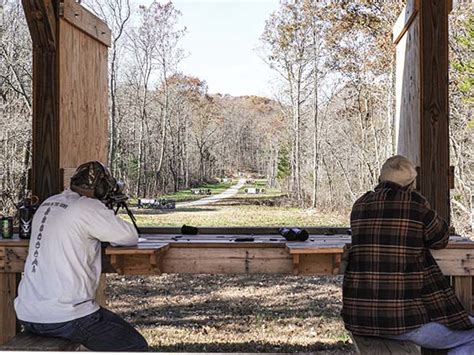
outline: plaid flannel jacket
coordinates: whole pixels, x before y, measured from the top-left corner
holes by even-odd
[[[416,192],[408,190],[395,183],[383,182],[372,191],[366,193],[354,203],[351,215],[352,243],[349,253],[348,265],[344,275],[343,288],[343,304],[342,315],[346,328],[355,334],[370,336],[397,335],[417,328],[429,322],[437,322],[453,329],[468,329],[472,327],[467,313],[464,309],[430,253],[429,249],[441,249],[446,247],[449,238],[447,225],[429,205],[425,198]]]

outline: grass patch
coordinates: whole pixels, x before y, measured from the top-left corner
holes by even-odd
[[[156,214],[143,214],[135,213],[139,226],[172,226],[179,227],[184,224],[198,226],[215,227],[250,226],[323,226],[344,227],[349,225],[348,216],[329,213],[318,212],[311,209],[305,209],[270,206],[242,205],[217,205],[200,206],[164,211],[156,211]],[[124,216],[125,220],[129,217]]]

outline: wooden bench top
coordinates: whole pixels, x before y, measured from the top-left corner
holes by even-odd
[[[261,234],[257,235],[249,234],[205,234],[191,235],[169,234],[147,234],[145,233],[140,236],[146,240],[139,242],[137,246],[129,247],[116,247],[125,250],[125,248],[140,249],[162,249],[167,244],[171,247],[243,247],[286,247],[290,254],[342,253],[345,245],[350,244],[351,240],[351,236],[346,234],[335,234],[331,235],[311,234],[306,242],[288,242],[281,236],[277,234]],[[452,236],[446,249],[474,249],[474,242],[458,236]],[[20,247],[29,245],[29,240],[18,239],[18,235],[11,239],[0,239],[0,247],[4,246],[11,247]],[[254,241],[239,242],[235,239],[244,237],[254,238]]]

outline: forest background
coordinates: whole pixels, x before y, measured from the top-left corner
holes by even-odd
[[[243,96],[209,93],[205,79],[181,71],[180,66],[187,53],[181,44],[188,31],[180,21],[181,13],[172,2],[155,1],[146,6],[130,0],[90,0],[81,2],[106,21],[112,31],[112,46],[109,51],[109,149],[108,164],[114,173],[126,182],[129,194],[134,197],[157,196],[168,194],[242,173],[266,179],[268,187],[284,192],[284,206],[346,214],[357,197],[377,184],[379,169],[386,158],[396,153],[395,128],[395,48],[392,42],[392,27],[403,5],[403,1],[281,1],[276,11],[268,17],[256,53],[275,73],[272,97]],[[25,192],[27,172],[31,165],[32,68],[31,57],[31,41],[20,0],[1,0],[0,5],[0,108],[0,213],[10,214]],[[472,233],[474,162],[473,88],[474,84],[474,20],[471,3],[455,5],[450,17],[450,131],[451,165],[455,165],[455,187],[451,196],[452,219],[457,231],[464,234]]]

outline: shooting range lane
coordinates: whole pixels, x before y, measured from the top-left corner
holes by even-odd
[[[218,202],[224,199],[232,197],[238,193],[239,189],[245,185],[246,179],[241,178],[236,185],[234,185],[223,192],[214,196],[207,197],[194,201],[179,203],[175,204],[177,208],[187,207],[202,206]]]

